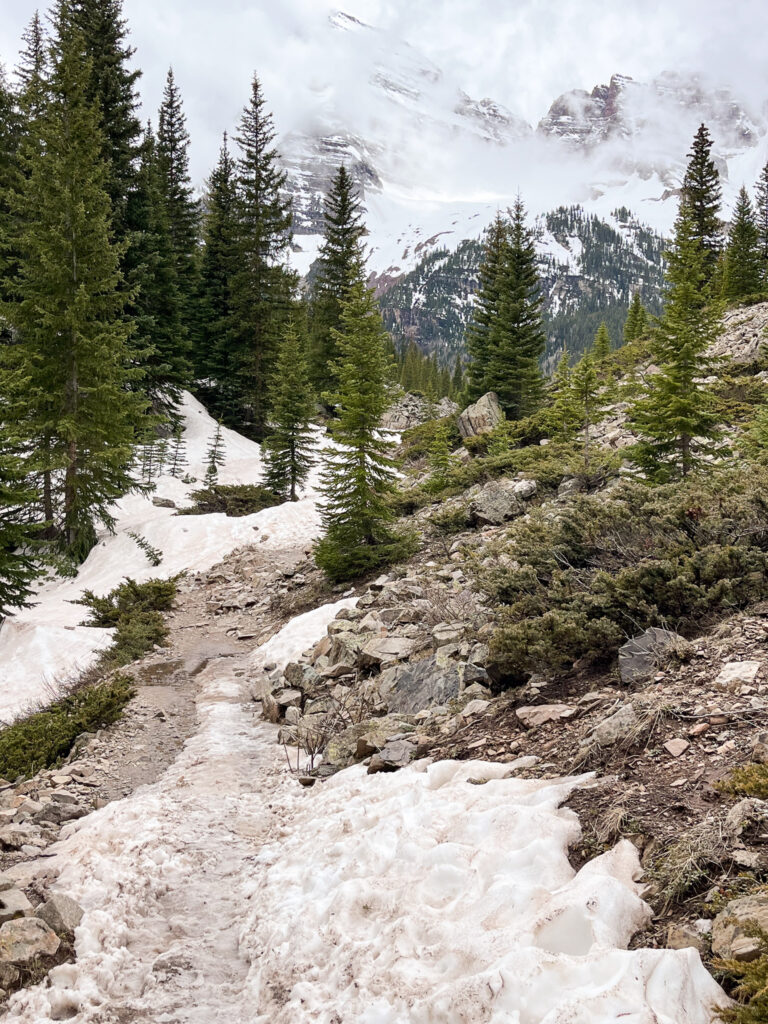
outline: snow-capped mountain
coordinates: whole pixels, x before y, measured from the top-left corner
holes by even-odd
[[[441,68],[411,45],[339,11],[326,24],[329,64],[314,90],[315,102],[302,123],[280,141],[296,215],[297,269],[306,273],[316,253],[324,193],[334,171],[343,159],[359,183],[367,209],[371,268],[384,288],[413,269],[428,252],[445,247],[454,250],[463,239],[477,238],[498,209],[507,207],[519,190],[533,215],[574,203],[605,218],[622,206],[661,234],[670,228],[676,208],[676,197],[692,136],[702,120],[710,126],[728,203],[742,183],[752,185],[766,159],[767,111],[750,109],[731,91],[708,89],[702,77],[669,72],[645,84],[620,75],[588,92],[575,90],[558,97],[535,129],[494,98],[471,98],[450,69]]]

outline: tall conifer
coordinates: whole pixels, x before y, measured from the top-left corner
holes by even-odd
[[[320,248],[310,303],[311,313],[311,369],[313,383],[318,394],[334,390],[334,380],[336,353],[333,332],[339,329],[341,306],[363,260],[362,239],[367,233],[362,220],[362,209],[353,180],[342,163],[335,175],[325,201],[324,220],[324,240]]]
[[[30,512],[34,498],[34,494],[26,481],[23,464],[20,458],[10,450],[4,438],[0,450],[0,622],[14,608],[27,606],[33,582],[39,571],[27,548],[36,531]]]
[[[759,292],[762,284],[763,272],[759,232],[752,203],[745,187],[742,187],[738,195],[724,256],[722,279],[722,297],[727,300],[737,301]]]
[[[490,356],[490,331],[499,311],[499,280],[502,263],[508,240],[508,222],[499,213],[486,231],[482,258],[479,271],[479,284],[471,319],[465,338],[468,360],[465,377],[465,384],[468,401],[475,401],[489,390],[487,380],[488,364]]]
[[[760,253],[762,262],[764,280],[768,283],[768,163],[766,163],[761,172],[756,185],[756,202],[755,206],[756,220],[759,236]]]
[[[707,282],[712,279],[722,247],[722,225],[720,214],[722,191],[719,174],[712,158],[713,141],[706,126],[701,124],[694,138],[682,187],[683,196],[688,209],[691,227],[691,236],[704,250],[703,268]]]
[[[314,463],[312,430],[310,424],[313,403],[308,373],[305,345],[294,324],[290,321],[285,329],[276,364],[270,399],[270,433],[263,443],[262,450],[265,460],[265,484],[273,492],[287,500],[296,501]]]

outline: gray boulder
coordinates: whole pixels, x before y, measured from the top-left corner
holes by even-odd
[[[668,648],[686,644],[685,640],[677,633],[656,627],[651,627],[643,633],[624,644],[619,651],[619,670],[622,683],[627,684],[645,682],[651,678],[657,669],[661,655]]]
[[[485,485],[477,496],[471,502],[469,510],[471,521],[478,525],[500,525],[520,514],[522,510],[517,497],[514,492],[514,488],[497,481],[492,481]]]
[[[5,922],[0,928],[0,962],[11,962],[15,964],[26,964],[39,955],[53,955],[58,951],[60,940],[52,929],[43,921],[35,917],[28,917]]]
[[[368,768],[368,774],[396,771],[408,765],[415,755],[417,747],[416,741],[409,738],[398,738],[390,741],[377,753],[372,756]]]
[[[504,413],[499,403],[497,395],[493,392],[488,392],[475,403],[467,407],[458,417],[457,426],[462,437],[469,437],[491,432],[497,426],[505,419]]]
[[[408,658],[413,652],[416,646],[416,641],[401,637],[381,637],[370,640],[362,647],[357,662],[360,667],[365,667],[390,664]]]
[[[55,895],[36,909],[35,916],[43,921],[52,929],[58,933],[72,934],[80,923],[84,913],[82,909],[76,902],[66,895]]]
[[[31,904],[24,893],[17,889],[9,889],[0,893],[0,923],[12,920],[16,918],[30,915],[33,909]]]
[[[627,737],[637,725],[638,721],[634,710],[630,704],[625,704],[613,714],[602,721],[592,731],[586,739],[601,747],[610,746]]]
[[[435,655],[420,661],[384,670],[379,678],[379,692],[390,713],[415,714],[434,705],[441,705],[461,694],[465,687],[473,683],[487,684],[490,680],[485,670],[477,666],[449,661]]]
[[[712,927],[712,951],[718,957],[743,961],[752,961],[760,954],[761,942],[760,937],[748,936],[747,931],[753,923],[763,930],[768,930],[768,895],[751,895],[729,902],[723,911],[715,917]]]

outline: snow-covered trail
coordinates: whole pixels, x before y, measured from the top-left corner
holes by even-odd
[[[712,1024],[711,1005],[721,994],[694,951],[626,950],[626,943],[647,916],[634,880],[638,872],[636,851],[627,842],[573,874],[566,850],[579,834],[577,816],[560,805],[578,780],[521,780],[505,765],[464,762],[419,763],[396,774],[367,777],[362,766],[341,773],[320,788],[302,790],[290,776],[273,727],[256,720],[247,699],[246,659],[221,659],[212,662],[200,677],[199,728],[163,778],[73,825],[57,854],[58,888],[78,898],[86,913],[76,935],[78,962],[53,969],[49,984],[14,996],[7,1020],[25,1024],[65,1020],[94,1024],[542,1024]],[[264,655],[283,663],[321,634],[337,608],[333,606],[307,614],[265,645]]]

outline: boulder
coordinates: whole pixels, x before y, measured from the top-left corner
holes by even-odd
[[[533,728],[554,721],[571,718],[576,712],[576,708],[568,705],[560,704],[549,705],[548,704],[525,707],[521,707],[516,710],[517,717],[526,728]]]
[[[708,948],[708,942],[706,936],[694,926],[686,923],[672,924],[668,927],[666,947],[669,949],[678,950],[689,948],[694,948],[702,955],[706,953]]]
[[[38,812],[34,816],[34,822],[60,824],[83,817],[90,813],[89,809],[78,803],[65,803],[55,799],[47,804]]]
[[[768,732],[762,731],[756,735],[751,757],[754,762],[761,764],[768,764]]]
[[[619,669],[621,681],[626,685],[648,681],[657,670],[660,657],[666,649],[680,645],[685,645],[686,641],[679,634],[657,627],[651,627],[643,633],[624,644],[619,651]]]
[[[171,499],[157,496],[152,496],[152,502],[153,506],[158,507],[175,509],[177,507],[175,502]]]
[[[5,849],[17,850],[26,845],[45,845],[39,830],[32,825],[28,824],[13,824],[7,825],[0,829],[0,845]]]
[[[319,674],[311,665],[293,662],[286,665],[283,674],[284,679],[290,686],[304,690],[309,688],[319,682],[320,679]]]
[[[588,736],[588,741],[592,741],[601,747],[610,746],[627,737],[637,725],[638,721],[634,710],[630,704],[625,704],[614,713],[598,724]]]
[[[391,741],[396,737],[400,737],[405,732],[413,732],[413,726],[407,724],[402,719],[391,716],[386,716],[382,718],[372,720],[368,723],[369,727],[358,739],[355,754],[357,760],[361,760],[380,751]]]
[[[368,774],[372,774],[395,771],[408,765],[415,755],[417,748],[417,741],[407,738],[399,738],[390,741],[377,753],[372,756],[368,769]]]
[[[534,496],[537,492],[537,484],[535,480],[525,479],[516,482],[512,490],[516,497],[521,500],[528,500]]]
[[[381,427],[387,430],[400,431],[409,429],[420,424],[426,420],[428,412],[428,404],[424,398],[410,393],[407,393],[386,410],[381,421]]]
[[[715,686],[719,689],[729,692],[736,692],[744,685],[749,685],[753,684],[762,666],[762,662],[749,660],[729,662],[725,664],[715,680]]]
[[[80,923],[84,913],[81,907],[67,895],[58,894],[51,897],[35,911],[35,916],[43,921],[52,929],[58,933],[72,934]]]
[[[39,955],[53,956],[58,950],[61,941],[52,929],[43,921],[36,917],[27,917],[5,922],[0,928],[0,962],[10,962],[16,964],[26,964]]]
[[[433,628],[432,634],[434,645],[436,649],[449,644],[455,644],[462,640],[464,633],[464,624],[459,622],[451,623],[440,623]]]
[[[497,395],[493,392],[488,392],[475,403],[467,407],[458,417],[457,426],[462,437],[469,437],[489,433],[505,419],[504,413],[499,403]]]
[[[485,699],[478,699],[471,699],[468,704],[462,709],[461,714],[463,718],[468,719],[485,712],[490,706],[490,701]]]
[[[768,930],[768,895],[753,895],[730,901],[726,906],[714,919],[712,929],[712,951],[718,957],[743,961],[752,961],[759,955],[761,947],[760,939],[747,934],[747,929],[754,923],[763,931]]]
[[[276,702],[283,713],[288,707],[300,708],[302,700],[302,692],[294,688],[286,688],[274,694]]]
[[[413,714],[435,705],[441,705],[459,696],[468,683],[488,683],[488,676],[484,669],[474,666],[441,659],[437,654],[420,661],[387,669],[379,677],[379,692],[390,713]]]
[[[379,637],[368,641],[360,651],[357,662],[360,667],[366,667],[390,664],[407,659],[413,652],[416,646],[416,641],[401,637]]]
[[[0,924],[13,919],[30,915],[33,909],[31,904],[24,893],[17,889],[12,888],[0,893]]]
[[[492,481],[485,485],[469,505],[469,513],[471,521],[477,525],[500,525],[520,514],[521,508],[513,487],[506,486],[498,481]]]
[[[577,477],[564,479],[558,487],[557,496],[560,497],[567,497],[573,494],[580,493],[583,489],[582,481]]]

